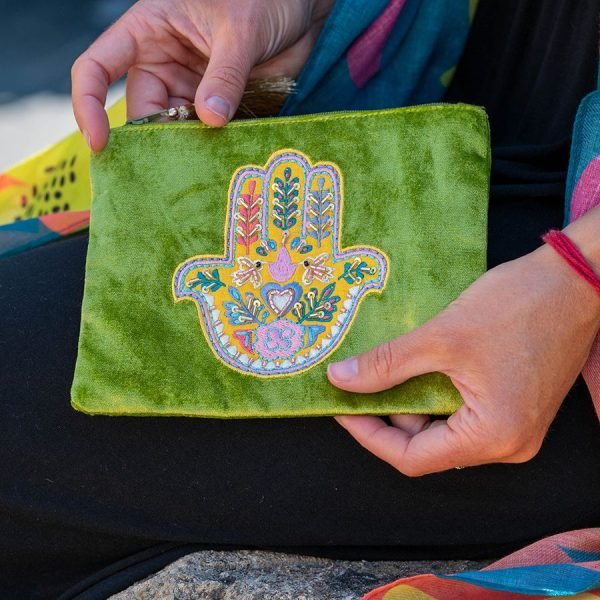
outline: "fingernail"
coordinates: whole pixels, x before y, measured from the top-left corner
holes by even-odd
[[[88,131],[84,129],[82,132],[83,135],[89,148],[92,149],[91,143],[91,139],[90,135]]]
[[[205,101],[206,106],[214,113],[223,118],[227,120],[229,119],[231,110],[230,104],[223,98],[218,96],[212,96]]]
[[[356,358],[350,358],[343,361],[335,363],[331,363],[328,367],[328,373],[331,379],[338,381],[349,381],[355,378],[358,374],[358,362]]]

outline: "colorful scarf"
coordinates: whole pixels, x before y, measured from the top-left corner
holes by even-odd
[[[376,589],[366,594],[363,600],[515,600],[524,596],[536,600],[570,597],[574,600],[597,600],[600,596],[600,529],[584,529],[548,537],[508,556],[479,571],[466,572],[450,575],[421,575],[402,579]]]
[[[567,183],[566,221],[570,222],[575,220],[596,206],[600,204],[600,72],[598,73],[599,90],[591,93],[583,101],[575,121],[574,134],[571,149],[571,161]],[[600,333],[596,338],[589,356],[582,373],[594,402],[597,414],[600,419]]]
[[[87,228],[89,224],[89,214],[91,195],[89,171],[90,153],[80,132],[74,132],[56,144],[47,148],[0,174],[0,259],[47,243]],[[125,103],[124,98],[108,111],[111,127],[125,123]]]

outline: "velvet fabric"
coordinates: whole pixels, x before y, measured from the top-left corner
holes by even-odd
[[[340,113],[234,122],[222,129],[210,129],[197,122],[127,126],[112,131],[108,147],[92,158],[92,212],[78,355],[72,391],[73,408],[91,414],[124,415],[171,415],[239,418],[312,415],[417,413],[450,414],[461,404],[460,396],[445,375],[431,374],[413,379],[389,391],[364,395],[342,392],[327,382],[326,363],[355,355],[418,326],[440,311],[485,270],[488,189],[490,161],[488,121],[483,110],[469,105],[430,105],[389,110]],[[232,173],[247,164],[263,165],[274,152],[288,148],[303,153],[313,161],[331,161],[339,167],[344,180],[344,208],[341,247],[368,245],[381,249],[389,258],[389,277],[383,293],[365,296],[343,342],[325,361],[304,372],[287,377],[260,378],[234,371],[214,356],[200,327],[198,313],[192,302],[173,303],[171,284],[174,271],[182,261],[199,254],[223,255],[228,192]]]

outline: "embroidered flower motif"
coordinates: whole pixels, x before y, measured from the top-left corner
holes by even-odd
[[[341,249],[340,228],[343,198],[342,178],[338,167],[330,163],[311,164],[306,156],[294,150],[282,150],[274,154],[264,167],[248,166],[239,168],[232,178],[227,216],[225,256],[196,256],[185,261],[176,268],[173,280],[173,293],[176,300],[193,299],[200,307],[200,321],[208,342],[215,355],[228,366],[242,372],[261,377],[289,375],[310,369],[337,348],[349,329],[362,299],[367,293],[384,289],[388,271],[388,258],[379,250],[368,245]]]
[[[254,350],[263,358],[268,361],[273,361],[279,359],[291,359],[303,345],[304,332],[304,328],[287,319],[278,319],[266,325],[259,326],[256,330],[256,340],[254,344]]]
[[[285,238],[284,242],[277,254],[276,261],[269,263],[269,272],[271,276],[275,281],[282,282],[288,281],[294,274],[298,265],[292,262],[291,256],[288,250],[285,246]]]
[[[305,270],[302,277],[302,282],[307,285],[309,285],[316,279],[322,282],[328,282],[333,276],[334,271],[333,267],[326,265],[329,256],[327,253],[323,253],[314,258],[308,257],[303,263]]]
[[[253,287],[256,288],[260,287],[262,280],[261,270],[262,268],[262,261],[253,261],[246,256],[242,256],[237,258],[240,269],[233,273],[232,278],[233,283],[237,286],[243,286],[246,282],[251,282]]]

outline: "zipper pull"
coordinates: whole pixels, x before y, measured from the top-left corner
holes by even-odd
[[[132,119],[126,120],[126,125],[138,125],[156,122],[182,121],[193,120],[197,120],[198,118],[193,104],[192,103],[162,110],[158,112],[145,115]]]

